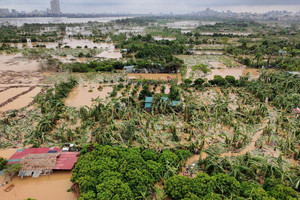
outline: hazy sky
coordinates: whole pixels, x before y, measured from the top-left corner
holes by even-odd
[[[229,9],[236,12],[246,11],[257,12],[263,12],[271,10],[279,10],[300,11],[300,0],[60,0],[61,8],[62,12],[68,13],[72,12],[73,13],[101,13],[105,12],[108,13],[112,12],[114,13],[119,12],[144,13],[158,13],[162,12],[185,13],[202,10],[208,7],[220,11]],[[50,7],[50,0],[0,0],[0,8],[7,8],[11,9],[14,8],[20,11],[45,10]]]

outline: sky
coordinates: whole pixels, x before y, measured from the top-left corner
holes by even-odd
[[[169,13],[171,12],[180,14],[204,10],[205,8],[209,8],[220,11],[231,10],[235,12],[256,12],[260,13],[269,11],[270,10],[286,10],[296,12],[300,11],[300,0],[60,0],[62,13],[109,13],[128,12],[134,14],[161,13]],[[16,9],[19,11],[25,11],[29,12],[35,10],[45,10],[50,7],[50,0],[0,0],[0,8]]]

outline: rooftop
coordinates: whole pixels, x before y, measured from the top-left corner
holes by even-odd
[[[37,177],[41,174],[45,174],[49,173],[53,170],[72,170],[74,166],[78,159],[79,152],[64,152],[60,149],[55,147],[53,148],[37,148],[21,149],[17,150],[15,154],[8,160],[7,165],[20,163],[21,167],[21,172],[20,170],[19,176],[30,176]]]

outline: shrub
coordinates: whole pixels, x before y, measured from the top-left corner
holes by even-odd
[[[192,84],[192,80],[189,79],[185,79],[184,82],[184,84],[188,86]]]
[[[268,193],[270,196],[276,198],[274,199],[288,200],[292,198],[295,198],[295,200],[298,196],[297,192],[290,187],[287,187],[281,184],[280,184],[278,185],[277,185],[273,187],[272,188]]]
[[[162,164],[162,165],[166,167],[168,165],[173,166],[171,167],[176,167],[177,163],[178,165],[179,160],[178,156],[172,152],[168,150],[164,151],[160,156],[158,162]]]
[[[208,175],[204,173],[199,173],[192,181],[191,188],[193,193],[199,196],[204,196],[208,193],[210,193],[214,191],[214,189],[211,184],[209,184],[211,180],[211,177]]]
[[[150,160],[157,161],[158,157],[158,156],[154,150],[147,149],[142,152],[142,156],[144,159],[146,161]]]
[[[242,184],[241,182],[241,196],[242,196],[246,198],[250,198],[254,200],[262,200],[268,198],[268,193],[256,183],[243,182]]]
[[[222,200],[221,196],[219,194],[211,193],[213,192],[207,194],[207,196],[206,194],[202,200]]]
[[[166,87],[166,86],[162,85],[160,90],[162,94],[163,93],[164,95]]]
[[[197,195],[192,193],[188,193],[185,197],[185,198],[181,200],[200,200],[200,199]]]
[[[145,96],[146,97],[152,96],[152,94],[149,89],[149,85],[145,84],[144,86],[143,84],[143,89],[141,91],[139,95],[139,98],[137,99],[141,100],[145,100]]]
[[[230,76],[228,74],[225,78],[226,82],[230,84],[231,85],[236,85],[237,82],[234,76]]]
[[[131,199],[133,200],[134,198],[129,186],[121,181],[120,179],[112,179],[97,185],[97,190],[98,194],[97,195],[97,199],[101,200],[114,199],[126,199],[130,200]]]
[[[210,80],[209,83],[211,83],[213,85],[221,86],[225,85],[226,82],[224,78],[219,75],[215,75],[213,80]]]
[[[178,86],[174,84],[172,84],[172,87],[171,85],[169,96],[170,100],[175,101],[179,101],[180,99],[180,95]]]
[[[232,195],[230,194],[239,195],[241,187],[239,182],[233,177],[230,177],[229,175],[221,173],[211,177],[212,178],[210,182],[210,187],[214,188],[214,192],[220,194],[225,195],[223,196],[229,197]]]
[[[177,149],[176,154],[180,160],[186,161],[191,155],[192,155],[190,151],[186,150],[178,150]]]
[[[201,86],[205,81],[203,79],[199,78],[195,80],[194,83],[195,86]]]
[[[1,170],[6,169],[7,160],[3,158],[0,157],[0,171],[3,171]]]
[[[207,64],[200,64],[192,67],[192,71],[196,71],[197,70],[201,71],[205,74],[209,73],[210,72],[212,71],[209,69]]]
[[[158,163],[152,160],[148,160],[146,163],[147,166],[147,170],[152,174],[154,179],[155,179],[155,182],[158,182],[161,178],[163,174],[163,167]]]
[[[175,199],[181,199],[185,197],[190,191],[191,190],[191,186],[192,180],[188,177],[175,175],[167,180],[166,183],[166,188],[165,190],[168,195]]]

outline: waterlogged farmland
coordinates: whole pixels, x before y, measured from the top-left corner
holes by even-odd
[[[131,18],[81,20],[64,23],[62,19],[49,23],[46,18],[35,24],[10,20],[11,24],[5,23],[0,26],[0,169],[3,173],[0,177],[0,197],[7,199],[78,199],[82,200],[105,199],[185,199],[298,199],[300,190],[300,122],[299,118],[300,96],[299,62],[300,40],[300,30],[296,24],[283,29],[252,21],[212,20],[193,17],[135,17]],[[54,171],[49,175],[36,178],[17,176],[20,165],[5,165],[17,150],[32,148],[55,147],[62,148],[71,143],[81,153],[72,171]]]

